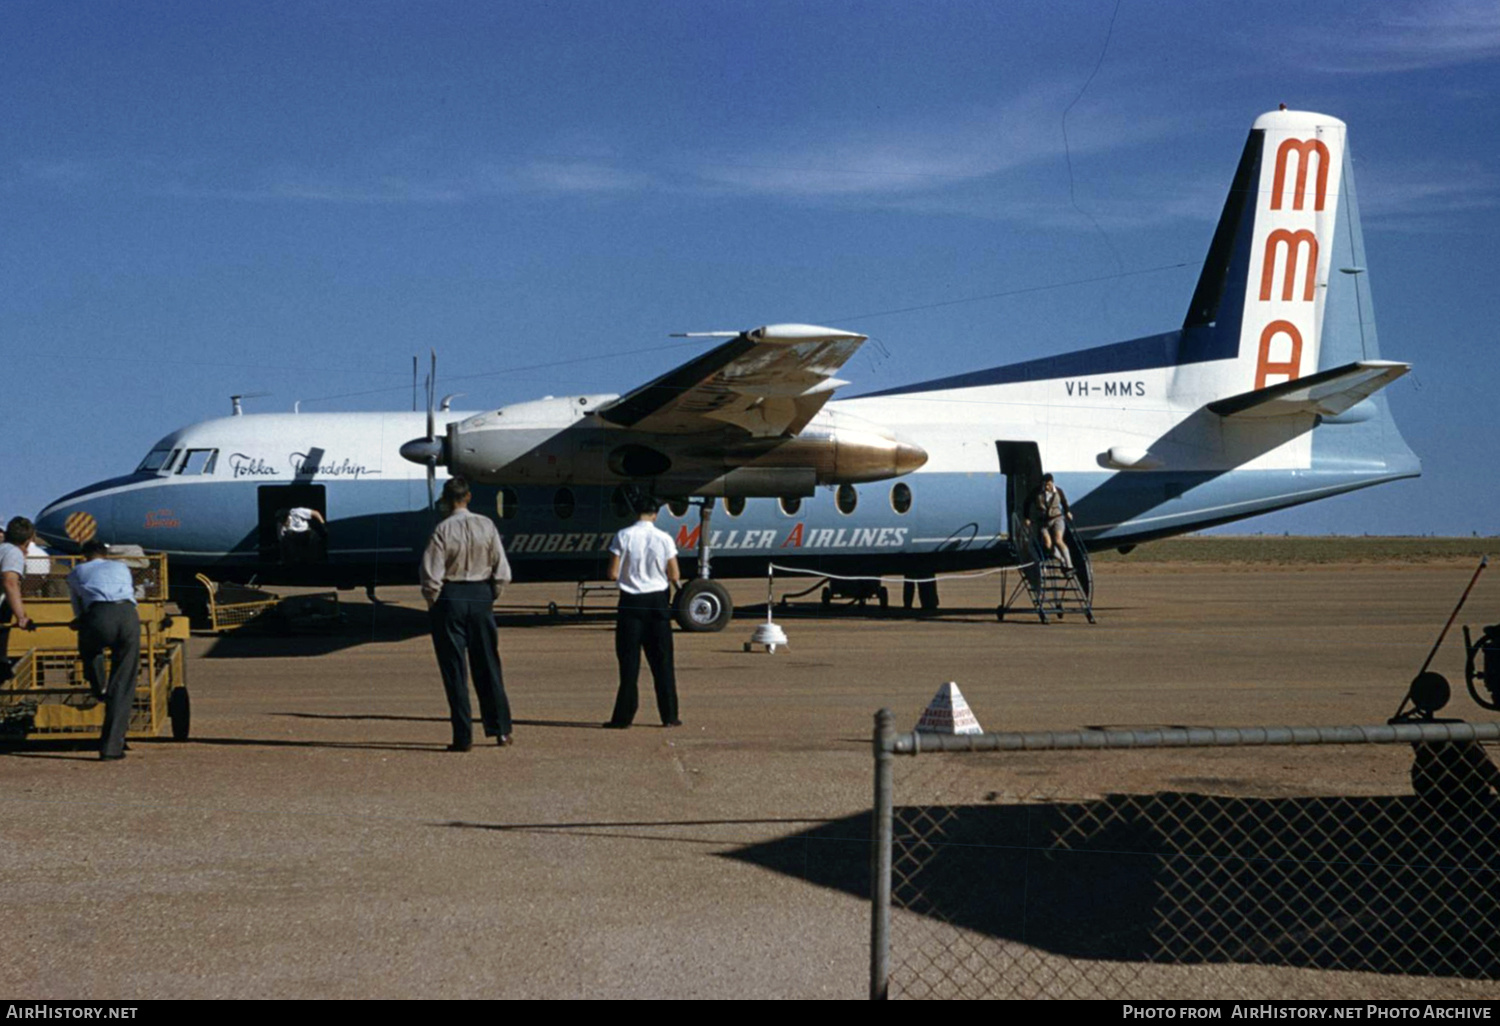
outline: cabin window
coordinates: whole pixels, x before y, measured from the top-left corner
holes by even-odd
[[[519,514],[519,501],[516,493],[512,488],[503,487],[497,492],[496,505],[499,520],[512,520]]]
[[[564,487],[557,490],[554,495],[554,514],[560,520],[568,520],[573,516],[576,506],[575,496],[571,489]]]
[[[213,474],[215,469],[218,450],[214,449],[189,449],[176,472],[180,475],[200,475]]]
[[[730,497],[725,500],[725,509],[728,515],[732,517],[738,517],[744,512],[746,505],[746,499],[740,495],[734,497]]]
[[[688,500],[683,498],[669,500],[668,507],[673,516],[679,518],[683,517],[689,511],[690,505]]]
[[[795,516],[800,510],[802,502],[801,497],[791,497],[783,496],[778,500],[781,511],[788,516]]]
[[[912,493],[910,487],[903,482],[899,482],[892,487],[890,494],[890,501],[892,509],[899,515],[905,515],[912,507]]]
[[[158,472],[163,469],[174,452],[174,450],[163,448],[161,449],[154,449],[146,456],[138,467],[136,472]]]
[[[851,484],[843,484],[838,487],[835,496],[836,507],[840,513],[847,515],[854,513],[858,503],[858,492]]]

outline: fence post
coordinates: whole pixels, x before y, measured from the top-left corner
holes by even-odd
[[[871,907],[870,998],[875,1001],[888,998],[893,824],[892,770],[894,727],[892,710],[885,708],[876,713],[873,740],[874,768],[874,799],[872,813],[871,860]]]

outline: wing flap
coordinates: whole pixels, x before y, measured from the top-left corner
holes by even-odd
[[[1408,372],[1411,365],[1402,362],[1372,360],[1357,362],[1213,402],[1206,406],[1210,411],[1224,418],[1266,418],[1297,415],[1334,416],[1344,412]]]
[[[597,414],[608,422],[641,431],[670,434],[687,434],[736,427],[755,437],[790,436],[800,432],[843,382],[833,376],[864,342],[867,336],[818,326],[788,324],[767,326],[748,331],[601,408]]]

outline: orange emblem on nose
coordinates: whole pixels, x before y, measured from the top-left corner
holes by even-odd
[[[76,543],[80,544],[94,538],[97,533],[97,522],[93,516],[84,512],[78,512],[70,515],[66,520],[64,527],[66,535]]]

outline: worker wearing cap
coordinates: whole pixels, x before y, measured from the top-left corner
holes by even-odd
[[[78,629],[78,645],[86,680],[94,696],[105,702],[105,715],[100,744],[101,760],[123,760],[127,733],[136,689],[140,649],[140,625],[131,570],[122,562],[106,559],[107,546],[95,538],[84,543],[81,550],[85,560],[67,576],[67,584]],[[109,650],[112,667],[106,677],[105,650]]]
[[[638,678],[643,648],[652,673],[659,715],[664,727],[680,727],[671,625],[670,585],[680,581],[676,544],[670,535],[656,526],[659,504],[653,496],[636,486],[627,486],[626,499],[639,518],[636,523],[618,532],[610,546],[609,578],[618,582],[620,590],[616,634],[616,652],[619,669],[619,688],[612,718],[603,725],[613,730],[630,727],[638,707]]]

